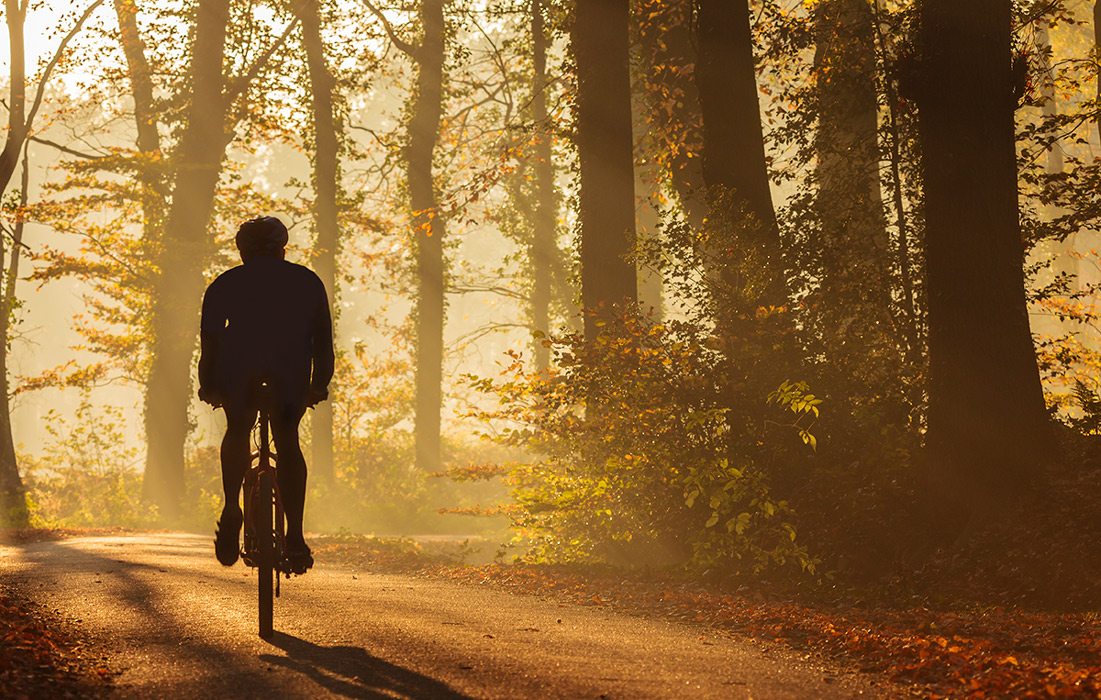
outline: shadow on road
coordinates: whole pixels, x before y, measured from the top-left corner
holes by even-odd
[[[440,681],[392,664],[370,655],[363,648],[348,646],[322,646],[277,631],[269,643],[286,652],[287,656],[268,654],[259,655],[261,660],[305,675],[329,691],[342,696],[360,698],[393,698],[396,694],[401,697],[418,698],[468,698]]]

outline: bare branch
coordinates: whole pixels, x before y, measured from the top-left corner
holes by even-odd
[[[53,72],[63,56],[73,38],[78,34],[89,17],[105,0],[95,0],[88,7],[61,41],[46,67],[39,82],[33,103],[25,122],[26,128],[29,132],[43,100],[46,87]]]
[[[51,147],[63,153],[87,160],[101,160],[108,156],[93,154],[81,151],[75,149],[48,139],[32,135],[28,137],[28,140],[33,142]]]
[[[415,60],[419,60],[418,56],[420,48],[400,38],[397,34],[393,26],[381,11],[373,4],[368,0],[362,0],[367,7],[381,22],[385,30],[393,45],[407,55]]]
[[[242,95],[275,53],[285,44],[290,35],[299,24],[300,20],[296,16],[287,26],[280,36],[249,68],[244,74],[230,81],[230,87],[225,96],[226,102],[231,103]]]

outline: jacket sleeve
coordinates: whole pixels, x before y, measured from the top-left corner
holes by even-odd
[[[226,310],[220,300],[217,280],[207,289],[203,300],[200,327],[200,356],[198,368],[199,391],[204,392],[217,391],[217,370],[221,341],[226,325]]]
[[[316,311],[312,342],[312,371],[311,386],[319,390],[327,388],[333,376],[335,367],[335,357],[333,335],[333,327],[329,301],[323,284],[318,279],[319,295],[319,307]]]

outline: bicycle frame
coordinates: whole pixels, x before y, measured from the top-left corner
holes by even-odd
[[[284,572],[283,562],[285,549],[285,520],[277,479],[277,455],[270,450],[270,409],[266,384],[261,386],[258,421],[259,435],[257,451],[252,454],[252,465],[246,473],[244,481],[244,517],[245,533],[242,558],[246,564],[258,569],[259,623],[261,637],[272,634],[272,586],[276,598],[280,593],[280,574]]]

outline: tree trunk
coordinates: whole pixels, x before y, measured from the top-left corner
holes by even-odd
[[[922,362],[924,341],[913,281],[913,265],[911,261],[911,246],[910,223],[907,213],[903,177],[903,144],[905,139],[901,119],[901,109],[896,80],[890,79],[885,81],[887,152],[889,163],[891,199],[896,229],[896,265],[899,272],[900,309],[904,328],[906,360],[911,367],[918,367]],[[891,50],[887,28],[882,20],[885,6],[884,0],[875,0],[875,26],[877,47],[885,62],[890,60]]]
[[[971,499],[964,507],[1030,487],[1037,463],[1054,444],[1045,409],[1026,307],[1018,201],[1014,114],[1017,104],[1011,58],[1011,3],[1006,0],[924,0],[920,10],[920,48],[924,73],[920,95],[920,135],[924,157],[929,364],[927,448],[935,471]]]
[[[891,290],[891,253],[881,193],[878,133],[877,59],[875,49],[875,17],[867,0],[829,0],[818,5],[815,21],[816,49],[814,62],[817,90],[819,122],[815,138],[818,190],[815,207],[821,231],[811,243],[820,262],[820,285],[808,301],[816,336],[822,340],[829,397],[840,401],[840,414],[861,424],[865,420],[905,420],[905,410],[897,416],[902,396],[888,409],[883,403],[889,383],[898,382],[903,349],[896,339]]]
[[[27,525],[27,515],[24,485],[20,475],[11,423],[8,374],[10,318],[14,303],[14,285],[13,272],[8,275],[3,303],[0,307],[0,339],[4,343],[0,350],[0,525],[19,527]],[[24,30],[25,12],[14,0],[7,0],[5,5],[10,47],[9,78],[9,118],[8,131],[3,150],[0,154],[0,198],[6,191],[26,142],[27,130],[25,119],[26,93]],[[26,196],[26,161],[24,161],[24,184],[22,197]],[[11,253],[13,261],[18,253],[16,242]],[[3,242],[0,240],[0,260],[3,260]]]
[[[24,527],[29,524],[24,485],[19,470],[12,426],[8,372],[10,326],[16,303],[16,288],[20,264],[25,224],[21,216],[13,226],[11,246],[3,288],[3,298],[0,307],[0,338],[5,339],[5,346],[0,352],[0,424],[0,526]],[[29,159],[25,146],[23,152],[19,205],[21,210],[27,206],[29,193]],[[0,236],[0,261],[4,255],[4,238]]]
[[[712,220],[739,229],[738,242],[747,248],[742,253],[756,255],[758,274],[765,276],[758,299],[759,303],[780,306],[786,302],[777,222],[771,196],[758,97],[753,41],[747,0],[699,0],[697,27],[698,59],[696,77],[703,123],[703,176],[707,191]],[[727,246],[728,241],[713,241],[717,247]],[[729,266],[724,266],[724,274],[729,274]]]
[[[543,0],[531,0],[531,26],[533,53],[532,117],[537,134],[534,150],[535,163],[534,170],[536,195],[533,233],[529,257],[533,277],[530,301],[532,325],[535,330],[546,334],[550,332],[550,314],[553,297],[553,280],[556,268],[561,264],[557,240],[555,178],[552,148],[553,126],[550,121],[547,106],[547,90],[546,55],[547,41],[543,16],[544,6]],[[535,367],[539,370],[547,369],[550,362],[550,351],[541,340],[537,338],[534,348]]]
[[[155,109],[152,74],[146,53],[146,49],[137,25],[137,8],[134,0],[115,0],[114,4],[119,25],[120,43],[126,59],[133,100],[138,150],[143,159],[139,177],[142,184],[143,232],[146,241],[159,242],[163,228],[168,194],[160,166],[162,154],[159,130],[159,117]]]
[[[628,60],[628,0],[578,0],[572,32],[572,47],[577,69],[576,132],[580,176],[579,213],[582,293],[586,338],[594,338],[600,333],[600,317],[612,314],[615,306],[634,303],[637,299],[636,267],[627,259],[635,247],[635,213],[630,82]]]
[[[223,95],[223,65],[230,0],[200,0],[197,8],[194,41],[191,53],[191,100],[186,112],[187,119],[175,156],[175,184],[162,242],[157,251],[157,274],[152,311],[152,355],[145,400],[145,422],[148,453],[143,487],[145,496],[159,507],[162,518],[173,520],[179,515],[180,500],[184,490],[185,443],[190,427],[191,371],[206,264],[213,249],[208,229],[212,214],[217,184],[228,141],[225,128],[227,105]]]
[[[337,321],[335,310],[338,290],[336,276],[340,246],[340,235],[338,218],[340,126],[335,111],[335,82],[328,65],[321,35],[320,0],[310,0],[295,5],[301,24],[311,85],[314,132],[313,182],[316,199],[314,215],[316,235],[314,264],[317,273],[324,283],[330,302],[334,307],[333,320]],[[312,434],[312,469],[322,480],[331,480],[334,474],[333,417],[331,402],[323,402],[316,407],[311,418]]]
[[[641,162],[636,169],[635,190],[637,194],[636,199],[636,225],[638,238],[645,240],[652,240],[661,234],[661,217],[653,196],[657,177],[650,165]],[[661,273],[647,265],[645,261],[640,261],[635,265],[638,279],[638,298],[641,309],[651,321],[660,322],[664,317],[664,287]]]
[[[661,159],[664,172],[677,196],[687,222],[694,228],[699,229],[707,217],[707,206],[700,157],[702,130],[698,91],[693,77],[697,59],[693,33],[693,0],[636,0],[635,23],[639,31],[636,43],[639,52],[638,75],[649,106],[648,131],[654,143],[653,156]]]
[[[445,48],[443,0],[421,0],[420,16],[424,37],[415,54],[418,71],[416,90],[409,126],[406,162],[419,290],[415,308],[416,338],[415,379],[415,455],[417,468],[427,471],[438,471],[441,467],[441,434],[443,339],[445,316],[445,268],[442,243],[447,229],[438,205],[434,179],[433,161],[441,123]]]
[[[657,202],[661,192],[662,178],[650,154],[651,143],[648,137],[649,132],[642,90],[637,88],[632,91],[632,138],[634,145],[634,186],[636,209],[635,221],[638,241],[650,242],[648,248],[652,249],[661,233],[661,217]],[[636,261],[636,271],[638,278],[638,298],[641,310],[655,323],[663,319],[664,294],[662,274],[648,264],[644,256]],[[633,84],[637,87],[641,81],[636,74]],[[631,61],[636,65],[641,61]]]

